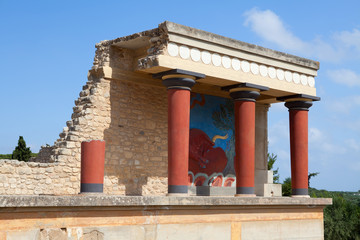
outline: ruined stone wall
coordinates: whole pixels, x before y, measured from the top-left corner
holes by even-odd
[[[37,156],[35,157],[30,158],[29,161],[32,162],[46,163],[53,162],[53,158],[51,158],[52,155],[54,150],[54,146],[51,146],[47,145],[45,146],[41,146],[41,147]]]
[[[110,97],[111,107],[111,122],[109,128],[104,131],[104,138],[106,145],[105,168],[105,192],[110,193],[132,195],[144,195],[165,194],[167,191],[167,108],[166,87],[152,87],[114,80],[116,81],[111,81]]]
[[[74,189],[78,189],[78,179],[79,169],[68,168],[64,162],[54,163],[46,163],[26,162],[15,160],[0,160],[0,194],[5,195],[21,195],[54,194],[74,193]]]
[[[39,157],[30,162],[23,162],[15,160],[0,161],[0,176],[2,179],[0,186],[0,193],[7,194],[75,194],[79,193],[80,187],[80,179],[81,141],[91,139],[104,139],[104,128],[108,126],[110,122],[109,87],[109,81],[96,79],[89,76],[89,80],[80,92],[80,96],[75,102],[74,112],[72,115],[72,120],[67,122],[59,139],[55,142],[53,146],[40,149]]]
[[[92,72],[73,108],[72,120],[68,122],[54,146],[43,148],[35,162],[22,162],[15,160],[0,161],[0,194],[77,194],[80,190],[81,141],[97,139],[105,140],[106,144],[104,189],[105,194],[154,195],[165,194],[167,190],[167,112],[166,87],[152,87],[129,82],[124,79],[112,80],[97,76]]]

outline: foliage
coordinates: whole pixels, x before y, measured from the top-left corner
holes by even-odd
[[[330,240],[360,240],[360,189],[357,193],[353,192],[331,192],[324,190],[318,190],[314,188],[310,188],[310,182],[311,178],[317,176],[320,172],[310,173],[308,175],[309,195],[314,198],[318,197],[323,198],[333,198],[333,204],[324,208],[324,231],[325,239]],[[291,184],[291,178],[289,177],[284,180],[282,187],[282,192],[283,196],[291,196],[292,189]],[[273,153],[271,157],[268,153],[268,167],[271,168],[269,159],[273,156]]]
[[[12,159],[12,154],[0,154],[0,159]]]
[[[319,190],[311,188],[309,190],[311,197],[333,198],[333,205],[327,206],[324,210],[324,221],[325,239],[334,240],[340,239],[349,240],[351,239],[360,240],[360,196],[354,193],[344,192],[329,192],[325,190]]]
[[[314,172],[316,173],[309,173],[308,176],[308,187],[310,187],[310,182],[311,178],[316,176],[320,173],[318,172]]]
[[[0,154],[0,159],[12,159],[12,154]],[[31,157],[36,157],[38,154],[39,153],[31,153]]]
[[[20,136],[18,142],[18,146],[16,146],[16,147],[12,154],[12,159],[16,159],[20,161],[28,161],[31,157],[31,152],[30,147],[26,147],[26,143],[22,136]]]
[[[289,177],[285,179],[282,185],[282,195],[285,196],[291,196],[292,191],[291,178]],[[310,179],[313,177],[317,176],[320,173],[318,172],[314,173],[309,173],[308,176],[308,183],[310,187]]]
[[[282,195],[285,196],[291,196],[292,191],[291,184],[291,178],[289,177],[285,179],[282,185]]]
[[[277,155],[276,155],[272,153],[270,155],[268,152],[267,156],[268,160],[268,170],[273,170],[273,175],[273,183],[279,183],[279,172],[278,174],[279,169],[278,167],[276,170],[274,170],[273,169],[274,165],[274,163],[275,163],[277,159]]]

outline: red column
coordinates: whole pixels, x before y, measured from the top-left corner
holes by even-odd
[[[103,191],[104,168],[105,152],[105,141],[99,140],[94,140],[90,141],[86,141],[81,143],[81,188],[80,193],[92,192],[98,192],[102,193]]]
[[[154,78],[159,78],[163,80],[162,83],[167,87],[168,91],[167,96],[168,94],[168,195],[179,194],[183,195],[188,193],[188,172],[189,150],[190,105],[190,94],[191,88],[195,83],[195,79],[205,78],[205,75],[180,69],[174,69],[164,72],[158,73],[153,75]]]
[[[308,109],[312,106],[312,102],[301,101],[285,102],[285,106],[289,108],[290,137],[291,164],[292,193],[293,196],[301,196],[308,195]]]
[[[235,151],[236,155],[235,159],[236,184],[236,192],[238,196],[247,195],[254,195],[254,185],[255,163],[255,101],[235,101]]]
[[[188,189],[188,170],[189,148],[189,132],[190,110],[190,91],[182,89],[169,89],[168,92],[168,193],[187,193]]]
[[[256,100],[260,95],[260,91],[268,90],[268,88],[262,86],[246,83],[227,87],[223,88],[226,90],[229,89],[230,95],[234,100],[235,126],[235,154],[234,164],[236,176],[236,196],[247,197],[255,197],[255,121],[255,105]]]

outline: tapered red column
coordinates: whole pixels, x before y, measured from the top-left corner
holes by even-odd
[[[254,194],[254,184],[255,162],[255,101],[241,101],[237,100],[235,103],[235,149],[236,155],[235,159],[236,163],[236,194]]]
[[[234,99],[235,127],[235,160],[234,164],[236,175],[236,196],[247,197],[251,197],[255,196],[255,137],[255,101],[260,96],[260,92],[269,89],[265,87],[252,84],[244,83],[245,84],[235,85],[223,88],[230,91],[230,96]]]
[[[291,162],[291,169],[292,191],[292,196],[304,196],[308,195],[308,109],[312,106],[312,102],[308,101],[292,101],[290,102],[286,102],[285,105],[289,110],[290,140]]]
[[[155,75],[153,76],[156,78],[162,77],[163,83],[168,88],[167,92],[168,98],[168,195],[188,194],[188,170],[189,148],[190,109],[190,94],[191,88],[195,83],[195,79],[204,77],[204,75],[196,73],[176,69]]]
[[[189,139],[190,101],[190,91],[183,89],[168,89],[168,193],[188,193],[188,188],[187,184],[188,180],[188,167],[189,145]]]
[[[80,193],[102,193],[103,191],[104,168],[105,154],[105,141],[99,140],[93,140],[89,141],[85,141],[81,143],[81,186]]]
[[[261,94],[256,91],[240,91],[238,92],[231,92],[230,95],[236,99],[234,104],[235,110],[235,149],[236,157],[235,155],[236,189],[237,196],[247,195],[254,196],[254,191],[255,159],[255,99]]]

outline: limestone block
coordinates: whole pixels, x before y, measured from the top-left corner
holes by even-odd
[[[263,184],[267,183],[268,179],[268,171],[266,170],[262,170],[256,169],[255,172],[255,184]]]
[[[62,240],[66,240],[68,239],[67,234],[65,229],[62,229],[58,228],[56,229],[42,229],[40,232],[39,236],[39,240],[46,240],[51,239]]]
[[[12,166],[8,164],[4,163],[3,163],[1,167],[0,165],[0,173],[4,174],[13,173],[15,170],[16,169]]]
[[[269,184],[264,184],[264,192],[265,192],[264,196],[269,197],[281,197],[282,195],[282,185],[280,184],[275,184],[271,183]]]
[[[6,240],[22,240],[37,239],[37,238],[39,235],[39,229],[31,229],[31,230],[13,231],[7,231],[6,234]]]
[[[17,182],[17,179],[15,178],[9,178],[8,181],[9,184],[13,184]]]
[[[63,167],[63,172],[67,173],[71,173],[72,171],[73,170],[69,167]]]
[[[268,170],[267,177],[267,183],[273,183],[273,171],[272,170]]]
[[[75,142],[69,141],[64,142],[66,143],[66,148],[75,148],[76,147]]]
[[[170,235],[172,240],[179,240],[186,239],[190,240],[201,239],[214,239],[231,240],[231,223],[194,223],[192,224],[159,224],[156,229],[156,240],[162,240],[169,239]],[[240,238],[243,239],[252,239],[250,238]]]
[[[70,149],[62,148],[60,149],[59,150],[59,154],[62,155],[71,155],[72,153],[72,151]]]
[[[281,239],[323,239],[323,224],[322,219],[310,219],[306,220],[279,221],[268,221],[246,222],[241,223],[241,239],[255,239],[253,240],[262,239],[266,239],[270,240]]]

